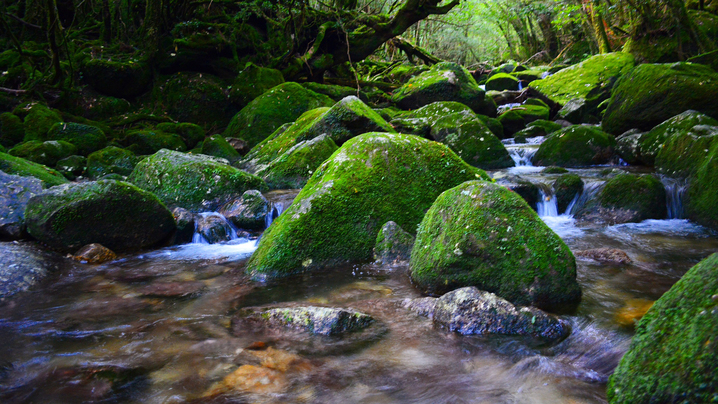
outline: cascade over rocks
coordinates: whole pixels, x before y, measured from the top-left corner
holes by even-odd
[[[551,315],[532,307],[518,307],[492,293],[480,290],[473,286],[460,288],[447,293],[438,298],[429,297],[410,300],[404,303],[406,307],[432,319],[434,323],[452,332],[456,332],[463,335],[491,335],[524,336],[535,338],[545,343],[557,342],[569,335],[571,331],[568,324]]]
[[[640,175],[621,173],[607,181],[596,199],[589,202],[576,216],[586,220],[598,220],[614,224],[618,223],[639,222],[648,219],[663,219],[667,216],[666,207],[666,191],[660,180],[649,174]]]
[[[718,73],[706,66],[689,63],[676,63],[672,64],[644,64],[636,67],[625,75],[616,83],[602,121],[602,129],[610,134],[618,135],[632,128],[647,131],[664,121],[689,109],[695,110],[718,119]]]
[[[439,193],[466,180],[477,179],[490,180],[484,172],[465,163],[446,146],[413,136],[382,133],[369,133],[354,138],[348,141],[317,169],[292,204],[263,235],[255,252],[247,263],[246,271],[257,278],[284,276],[294,273],[310,271],[338,263],[367,261],[372,258],[372,252],[380,226],[391,219],[404,229],[414,229],[428,208]]]
[[[613,136],[602,131],[598,128],[584,125],[574,125],[552,133],[547,136],[532,159],[532,163],[537,166],[548,166],[553,165],[565,167],[575,167],[595,165],[608,163],[614,156],[616,142]]]
[[[676,402],[678,397],[680,402],[705,403],[714,401],[718,382],[718,309],[716,303],[718,296],[718,254],[713,254],[693,267],[652,306],[638,324],[629,349],[611,377],[607,389],[608,401],[613,404],[624,403],[636,404],[664,402]]]
[[[226,204],[220,209],[220,213],[238,228],[248,230],[263,230],[266,224],[267,215],[271,214],[269,202],[258,190],[248,190],[238,198]]]
[[[454,101],[462,103],[472,109],[475,113],[490,116],[496,116],[496,105],[492,99],[486,96],[485,92],[479,88],[475,80],[465,68],[453,62],[442,62],[436,64],[429,70],[411,79],[403,86],[394,92],[391,100],[401,108],[408,110],[420,108],[431,103],[439,101]]]
[[[499,185],[481,181],[469,181],[444,192],[436,199],[419,226],[415,243],[411,253],[410,274],[412,281],[423,291],[434,294],[465,286],[474,286],[493,293],[515,304],[530,305],[549,310],[577,303],[582,295],[576,279],[576,265],[572,253],[559,237],[545,225],[529,205],[517,194]]]
[[[202,155],[194,155],[163,149],[138,163],[127,180],[139,187],[155,194],[162,202],[171,207],[179,206],[192,211],[213,211],[218,209],[227,202],[250,189],[266,190],[266,184],[260,178],[242,171],[227,164],[225,160]]]
[[[584,183],[578,174],[566,173],[559,176],[552,185],[557,201],[558,214],[566,212],[567,207],[576,196],[578,194],[582,193],[584,188]]]
[[[66,184],[54,187],[41,194],[32,197],[28,203],[25,213],[28,234],[36,239],[60,251],[74,252],[82,246],[93,243],[99,243],[115,251],[135,250],[155,245],[169,237],[176,230],[172,215],[156,196],[129,183],[112,180],[101,180],[89,182]]]

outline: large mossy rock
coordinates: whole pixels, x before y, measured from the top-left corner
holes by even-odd
[[[37,140],[46,140],[48,131],[55,123],[62,122],[62,119],[60,115],[46,106],[41,104],[35,104],[30,106],[24,118],[24,126],[25,134],[24,141]]]
[[[17,145],[7,152],[14,156],[23,158],[42,165],[53,167],[56,165],[57,161],[77,153],[77,147],[65,141],[30,141]]]
[[[283,124],[297,120],[305,112],[315,108],[332,106],[334,102],[331,98],[311,91],[294,82],[287,82],[273,88],[253,100],[232,118],[224,133],[225,137],[243,138],[252,147],[260,142],[270,135]]]
[[[142,161],[135,167],[128,180],[139,187],[155,194],[169,207],[180,207],[193,211],[215,211],[227,202],[239,196],[247,190],[252,189],[264,190],[267,186],[261,179],[231,166],[220,160],[208,156],[187,154],[163,149]]]
[[[82,68],[83,77],[90,85],[94,89],[100,93],[114,97],[125,98],[130,98],[135,97],[147,91],[152,80],[152,70],[148,63],[139,60],[117,61],[113,61],[106,59],[88,59],[83,63]]]
[[[688,63],[677,63],[673,64],[646,64],[638,66],[623,76],[616,84],[603,118],[602,130],[617,135],[634,128],[647,131],[664,121],[685,111],[692,109],[718,119],[718,73],[706,66]]]
[[[373,256],[375,261],[382,264],[387,265],[409,260],[411,250],[413,246],[415,238],[409,233],[404,230],[392,220],[383,225],[377,235],[376,241],[373,252]]]
[[[134,168],[141,159],[129,150],[116,147],[110,146],[90,154],[87,160],[86,174],[89,179],[95,180],[109,174],[118,174],[124,176],[129,176],[132,172]]]
[[[284,78],[281,72],[275,69],[267,68],[258,66],[252,63],[247,63],[242,71],[240,71],[234,81],[231,89],[229,93],[230,100],[240,109],[246,106],[250,102],[265,92],[278,85],[284,83]]]
[[[31,176],[40,179],[45,187],[49,187],[66,183],[68,182],[64,176],[56,171],[43,165],[32,162],[23,158],[17,157],[4,153],[0,152],[0,170],[8,174],[23,176]]]
[[[705,158],[695,165],[696,169],[695,174],[691,175],[685,206],[686,214],[689,219],[714,229],[718,229],[718,198],[715,197],[718,195],[718,133],[713,132],[713,135],[703,137],[702,143],[707,144],[710,140],[710,145],[708,152],[702,151],[706,154]]]
[[[231,163],[233,163],[241,158],[239,153],[222,135],[213,135],[212,136],[205,138],[201,146],[200,153],[207,155],[226,159]]]
[[[25,216],[28,233],[36,239],[54,248],[64,252],[73,252],[87,244],[98,243],[115,251],[135,250],[155,245],[169,237],[176,230],[172,214],[156,196],[129,183],[112,180],[101,180],[88,182],[67,184],[51,188],[44,193],[32,197],[27,205]]]
[[[336,151],[338,146],[328,135],[324,134],[309,140],[305,140],[298,143],[276,158],[256,171],[255,174],[261,178],[266,182],[270,189],[293,189],[302,188],[306,183],[318,166],[327,159]]]
[[[576,125],[554,132],[547,136],[532,159],[532,163],[537,166],[552,166],[573,167],[606,164],[614,157],[616,142],[614,137],[596,127]]]
[[[597,55],[593,56],[573,66],[563,69],[544,79],[531,82],[528,86],[562,106],[575,99],[585,100],[595,109],[599,103],[608,98],[612,89],[618,78],[630,71],[636,65],[633,56],[626,53],[619,52]]]
[[[199,125],[187,122],[177,123],[165,122],[157,125],[155,129],[162,132],[172,134],[176,134],[181,137],[188,149],[192,149],[205,138],[205,130]]]
[[[452,62],[442,62],[435,65],[428,71],[413,78],[394,93],[391,100],[401,108],[408,110],[420,108],[437,101],[455,101],[465,104],[478,114],[496,116],[496,106],[492,99],[486,96],[485,92],[481,90],[472,76],[464,67]]]
[[[178,151],[186,151],[186,146],[181,136],[174,133],[168,133],[158,130],[137,130],[128,132],[122,142],[129,150],[138,155],[150,155],[162,149],[168,149]]]
[[[718,294],[718,254],[713,254],[692,268],[667,292],[652,306],[638,324],[630,346],[609,381],[606,393],[611,404],[673,403],[710,403],[716,401],[718,379],[718,312],[715,299]]]
[[[426,214],[419,227],[410,262],[410,275],[412,280],[421,290],[433,294],[442,293],[459,287],[474,286],[493,293],[515,304],[530,305],[550,310],[577,303],[582,295],[576,279],[576,266],[574,256],[560,238],[538,217],[536,213],[519,195],[499,185],[482,181],[469,181],[446,191],[439,196]]]
[[[25,134],[23,121],[16,115],[9,112],[4,112],[0,114],[0,145],[7,147],[11,147],[23,141]]]
[[[93,126],[75,123],[60,122],[51,127],[47,135],[47,140],[62,140],[77,146],[77,151],[80,155],[87,156],[93,152],[104,148],[107,144],[107,139],[104,132],[100,129]]]
[[[584,210],[576,215],[583,218],[597,219],[611,223],[639,222],[648,219],[664,219],[667,215],[665,188],[659,179],[649,174],[637,175],[624,173],[617,175],[606,182],[596,200],[588,203]]]
[[[195,123],[207,129],[211,128],[224,127],[230,120],[232,112],[226,87],[219,78],[205,73],[184,73],[180,72],[169,78],[159,89],[155,97],[158,104],[163,105],[167,113],[178,121]]]
[[[503,144],[475,114],[469,111],[452,114],[436,120],[431,128],[430,137],[435,140],[445,144],[466,162],[473,166],[485,169],[500,169],[514,166],[514,162]]]
[[[662,150],[667,146],[669,141],[675,143],[676,138],[683,137],[697,125],[703,125],[718,126],[718,120],[694,110],[688,110],[670,118],[656,126],[648,132],[640,136],[638,143],[639,158],[642,163],[649,166],[654,166],[657,157]],[[658,164],[662,166],[662,172],[673,175],[670,168],[665,165],[665,159],[676,152],[675,150],[664,153],[664,160]],[[674,145],[668,149],[673,149],[676,145]],[[678,142],[685,143],[685,140]]]
[[[368,133],[349,140],[318,168],[291,205],[264,234],[255,252],[247,263],[247,272],[258,278],[284,276],[294,273],[314,270],[338,263],[366,261],[372,259],[372,252],[380,227],[391,219],[404,229],[415,229],[427,209],[439,193],[466,180],[489,178],[484,172],[465,163],[446,146],[413,136],[382,133]]]
[[[485,85],[486,91],[495,91],[514,90],[514,91],[519,89],[519,79],[518,79],[512,75],[505,73],[498,73],[493,75],[486,81]]]

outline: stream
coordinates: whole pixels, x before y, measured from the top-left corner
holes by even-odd
[[[718,249],[718,235],[681,217],[681,184],[667,180],[669,218],[611,226],[579,222],[570,214],[601,188],[603,167],[568,170],[581,176],[586,185],[582,196],[577,196],[567,214],[559,215],[549,185],[559,175],[541,173],[542,168],[530,166],[530,157],[542,139],[535,138],[523,145],[506,144],[517,166],[491,173],[495,176],[517,174],[536,183],[548,184],[536,211],[573,251],[604,247],[624,250],[633,262],[626,266],[613,266],[577,257],[578,280],[583,290],[583,300],[574,313],[561,315],[572,325],[572,335],[555,346],[533,346],[520,339],[505,337],[469,337],[445,332],[401,306],[403,299],[421,297],[409,281],[406,265],[383,266],[372,263],[339,268],[262,285],[252,284],[243,275],[243,265],[256,247],[257,239],[236,237],[222,244],[207,244],[197,234],[193,243],[130,255],[102,265],[85,265],[64,259],[62,268],[36,287],[0,305],[0,403],[247,403],[556,403],[605,403],[606,380],[631,342],[633,317],[668,290],[689,268]],[[362,344],[343,344],[339,337],[279,338],[234,325],[233,319],[242,308],[283,302],[348,307],[371,314],[382,324],[383,332]],[[246,376],[244,391],[226,390],[216,396],[219,383],[242,364],[260,362],[260,355],[271,355]],[[279,215],[297,193],[275,192],[268,195]]]

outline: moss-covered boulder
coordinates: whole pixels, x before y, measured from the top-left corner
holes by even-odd
[[[668,119],[691,109],[718,119],[718,73],[706,66],[688,63],[677,63],[673,64],[645,64],[638,66],[625,75],[616,83],[602,121],[602,130],[617,135],[633,128],[646,131]]]
[[[241,138],[247,141],[251,148],[270,135],[283,124],[297,120],[305,112],[315,108],[332,106],[334,102],[331,98],[311,91],[294,82],[288,82],[277,86],[266,92],[252,101],[232,118],[224,133],[224,137],[234,137]]]
[[[705,158],[695,165],[697,169],[690,179],[685,206],[686,214],[689,219],[714,229],[718,229],[718,198],[715,197],[718,195],[718,134],[714,134],[710,136],[712,140],[709,148]],[[704,136],[705,139],[700,143],[708,143],[708,137]]]
[[[55,167],[57,171],[63,175],[70,180],[74,180],[83,174],[87,165],[87,158],[83,156],[77,155],[74,155],[58,160]]]
[[[578,217],[588,220],[596,220],[611,223],[639,222],[648,219],[663,219],[667,217],[665,187],[657,178],[650,174],[640,175],[620,173],[607,181],[595,201],[589,201],[583,209],[577,213]]]
[[[426,214],[419,227],[410,262],[410,276],[414,283],[425,292],[435,294],[466,286],[473,286],[493,293],[515,304],[530,305],[550,310],[577,303],[582,295],[576,279],[576,268],[574,256],[560,238],[541,220],[530,206],[518,195],[499,185],[483,181],[469,181],[446,191],[439,196]]]
[[[319,165],[327,159],[336,151],[338,146],[328,135],[324,134],[309,140],[301,141],[273,160],[256,171],[255,174],[261,178],[266,182],[270,189],[294,189],[303,187]]]
[[[525,128],[526,124],[522,116],[516,109],[511,109],[506,111],[499,115],[497,119],[501,124],[503,129],[503,133],[505,138],[509,138],[515,136],[515,134]]]
[[[180,135],[173,133],[168,133],[158,130],[138,130],[130,131],[122,140],[122,144],[129,150],[138,155],[149,155],[154,153],[161,149],[166,149],[178,151],[186,151],[186,146]]]
[[[476,116],[473,112],[461,112],[446,116],[435,121],[431,128],[430,137],[435,140],[445,144],[465,161],[473,166],[485,169],[495,169],[512,167],[514,163],[503,144]]]
[[[71,143],[77,147],[77,152],[81,155],[86,156],[93,152],[104,148],[107,144],[107,139],[104,132],[100,129],[93,126],[75,123],[60,122],[53,125],[48,132],[47,137],[48,140],[61,140]]]
[[[532,159],[533,164],[537,166],[545,166],[554,165],[568,167],[597,165],[608,163],[614,156],[616,142],[613,136],[602,131],[598,128],[589,126],[576,125],[554,132],[547,136]]]
[[[325,95],[329,97],[333,100],[338,101],[349,96],[355,96],[365,102],[368,102],[368,96],[363,91],[359,91],[355,88],[346,86],[326,84],[322,84],[314,82],[301,83],[306,88],[319,94]]]
[[[584,181],[576,174],[567,173],[561,175],[554,181],[552,185],[557,202],[558,212],[560,214],[566,213],[566,209],[576,196],[582,193],[584,188]]]
[[[693,403],[709,403],[715,401],[718,382],[718,315],[716,307],[716,297],[718,290],[718,254],[713,254],[692,268],[667,292],[652,306],[638,324],[631,345],[611,377],[607,389],[608,401],[613,404],[622,403],[629,404],[682,402]]]
[[[176,134],[180,136],[188,149],[192,149],[205,138],[206,131],[199,125],[187,122],[177,123],[166,122],[158,124],[155,128],[157,130],[165,133]]]
[[[284,276],[294,273],[310,271],[338,263],[370,260],[378,231],[383,224],[391,219],[404,229],[414,229],[437,195],[445,189],[471,179],[489,179],[484,172],[465,163],[446,146],[413,136],[381,133],[368,133],[349,140],[318,168],[292,204],[263,235],[258,248],[247,263],[247,272],[258,278]]]
[[[213,135],[203,140],[201,147],[201,153],[212,156],[227,159],[231,164],[241,158],[240,154],[231,146],[223,136],[219,135]]]
[[[263,230],[267,222],[267,216],[271,214],[269,201],[258,190],[247,190],[240,197],[224,205],[219,212],[238,228],[248,230]]]
[[[129,183],[111,180],[101,180],[88,182],[67,184],[51,188],[47,191],[30,199],[25,212],[28,233],[39,241],[64,252],[73,252],[86,244],[99,243],[115,251],[135,250],[154,245],[169,237],[176,229],[172,215],[156,196]]]
[[[512,135],[519,131],[524,129],[531,123],[538,120],[548,121],[550,114],[550,110],[548,106],[531,104],[526,104],[509,109],[498,117],[504,128],[504,132],[508,135]]]
[[[156,103],[163,106],[167,114],[177,121],[195,123],[207,129],[214,127],[224,127],[229,121],[233,111],[230,107],[229,99],[226,87],[219,78],[205,73],[184,73],[180,72],[173,75],[155,90]]]
[[[32,162],[23,158],[12,156],[12,155],[0,152],[0,170],[8,174],[23,176],[31,176],[40,179],[43,183],[43,187],[49,187],[66,183],[68,182],[64,176],[58,172],[43,165]]]
[[[250,189],[264,190],[267,186],[260,178],[237,169],[215,158],[201,155],[192,155],[163,149],[142,161],[135,167],[128,180],[139,187],[155,194],[167,205],[173,207],[179,206],[192,211],[215,211],[226,203]]]
[[[632,55],[626,53],[618,52],[592,56],[582,62],[567,68],[563,69],[544,79],[531,82],[528,86],[562,106],[574,99],[584,99],[595,108],[602,101],[609,98],[612,89],[618,78],[625,74],[634,67],[635,61]]]
[[[17,157],[21,157],[36,163],[51,167],[54,167],[59,160],[77,153],[77,147],[65,141],[30,141],[17,145],[8,151],[9,154]]]
[[[550,134],[563,128],[562,125],[554,122],[542,119],[538,119],[531,122],[527,124],[525,128],[515,133],[513,137],[522,137],[527,138],[539,136],[545,136]]]
[[[616,139],[616,154],[625,162],[630,165],[635,165],[642,164],[641,156],[640,141],[643,133],[633,130],[621,136]]]
[[[486,90],[490,91],[519,90],[519,80],[514,76],[510,74],[504,73],[498,73],[493,75],[486,81],[485,86]]]
[[[82,71],[83,77],[93,89],[106,95],[122,98],[133,98],[147,91],[152,81],[152,70],[148,63],[140,60],[114,61],[107,59],[86,59],[82,65]]]
[[[688,110],[670,118],[656,126],[648,132],[639,137],[639,158],[642,163],[649,166],[654,166],[658,155],[667,145],[667,143],[671,138],[684,136],[689,132],[697,125],[701,125],[718,126],[718,120],[717,120],[695,110]],[[676,145],[674,141],[672,146],[668,152],[664,153],[664,164],[665,158],[678,152],[674,149]],[[663,172],[669,174],[671,170],[667,167],[663,167]],[[686,139],[677,143],[684,144]]]
[[[400,108],[409,110],[416,109],[437,101],[454,101],[462,103],[471,108],[475,113],[491,116],[496,116],[496,106],[492,99],[486,96],[484,91],[480,89],[472,76],[464,67],[452,62],[442,62],[435,65],[428,71],[413,78],[393,94],[392,99]]]
[[[457,113],[464,113],[473,114],[473,111],[467,106],[461,103],[452,101],[437,101],[415,110],[403,113],[395,117],[391,120],[391,124],[398,132],[406,134],[412,134],[428,138],[430,134],[432,124],[442,118]]]
[[[387,265],[409,260],[411,250],[413,246],[415,238],[409,233],[404,230],[392,220],[383,225],[377,235],[373,253],[374,260],[379,263]]]
[[[34,104],[29,109],[24,118],[24,126],[25,134],[24,141],[37,140],[47,140],[47,133],[54,124],[62,121],[61,116],[56,112],[41,104]]]
[[[110,174],[118,174],[124,176],[129,176],[132,172],[134,168],[141,159],[129,150],[111,146],[92,153],[88,156],[87,163],[86,174],[88,178],[95,180]]]
[[[23,121],[17,116],[9,112],[3,112],[0,116],[0,145],[7,147],[11,147],[23,141],[25,134]]]
[[[250,102],[265,92],[278,85],[284,83],[284,78],[281,72],[275,69],[267,68],[258,66],[252,63],[247,63],[241,72],[239,72],[232,85],[229,95],[231,101],[240,109],[246,106]]]
[[[65,268],[65,259],[60,255],[43,248],[34,243],[0,242],[0,256],[3,264],[0,268],[0,301],[5,300],[18,293],[28,290],[50,274]]]

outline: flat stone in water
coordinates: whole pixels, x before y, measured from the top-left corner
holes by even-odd
[[[607,264],[620,265],[627,265],[632,263],[632,261],[628,255],[623,251],[618,249],[604,248],[599,248],[593,249],[579,251],[575,251],[574,254],[577,257],[590,259]]]
[[[327,335],[335,335],[360,330],[369,326],[374,321],[371,316],[349,309],[344,309],[309,306],[304,307],[286,308],[280,308],[272,309],[259,313],[260,317],[271,323],[276,323],[304,329],[314,334]]]

